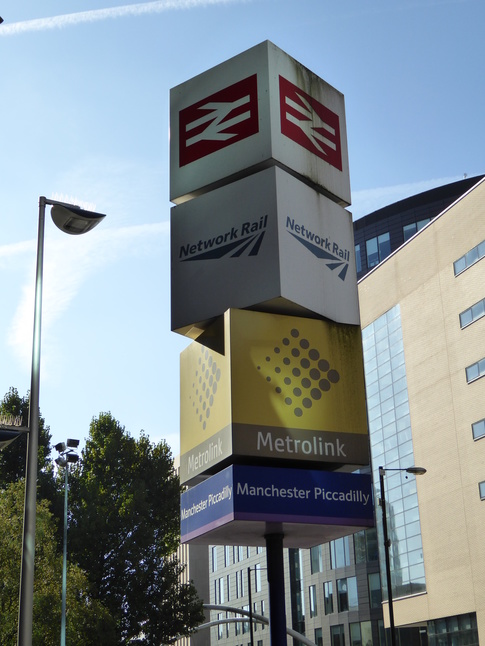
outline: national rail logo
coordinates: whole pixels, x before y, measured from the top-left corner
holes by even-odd
[[[280,75],[279,80],[281,130],[282,134],[288,137],[342,172],[342,159],[341,140],[339,116],[320,102]]]
[[[199,101],[181,110],[179,114],[179,165],[182,167],[257,133],[259,129],[259,122],[257,84],[257,75],[254,74]]]

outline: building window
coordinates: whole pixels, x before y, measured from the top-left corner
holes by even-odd
[[[483,500],[485,499],[485,481],[483,481],[479,483],[479,487],[480,499]]]
[[[228,567],[230,564],[230,546],[227,546],[227,544],[224,548],[224,563],[225,567]]]
[[[430,218],[426,218],[415,223],[413,223],[403,226],[403,232],[404,242],[411,238],[416,232],[421,230],[424,226],[430,222]]]
[[[358,245],[355,245],[355,250],[356,268],[356,272],[359,273],[362,271],[362,266],[361,253],[360,244],[356,244]]]
[[[466,368],[466,372],[467,384],[485,375],[485,358],[471,365]]]
[[[311,574],[322,572],[323,570],[322,545],[318,545],[310,549],[310,556]]]
[[[249,632],[250,630],[250,622],[248,621],[246,621],[242,623],[242,633],[245,634]],[[242,607],[242,609],[248,612],[248,614],[250,610],[250,606],[248,605]]]
[[[369,597],[370,603],[371,608],[381,608],[382,599],[381,588],[380,575],[378,572],[368,574]]]
[[[230,574],[228,574],[226,578],[227,590],[227,601],[230,601]]]
[[[255,565],[255,591],[257,592],[261,592],[262,588],[261,575],[261,566],[259,563]]]
[[[406,468],[414,464],[413,447],[400,312],[400,306],[396,305],[365,328],[362,332],[371,453],[373,457],[373,478],[376,489],[376,496],[379,496],[379,478],[377,464],[384,464],[390,467]],[[394,598],[424,592],[426,588],[416,483],[416,478],[406,478],[402,472],[386,474],[386,493],[389,497],[388,516],[392,542],[391,565]],[[381,515],[377,514],[377,530],[379,538],[379,554],[381,572],[385,572],[382,523]],[[384,600],[387,594],[386,582],[382,581]]]
[[[372,238],[366,241],[367,265],[369,269],[374,267],[377,265],[391,253],[390,238],[389,231],[374,238]]]
[[[356,577],[349,577],[347,578],[337,580],[337,588],[338,610],[340,612],[358,609],[357,581]]]
[[[263,600],[261,600],[261,613],[260,613],[264,618],[265,614],[265,601]],[[265,625],[263,622],[261,625],[261,629],[263,630],[265,629]]]
[[[330,626],[331,640],[331,646],[345,646],[344,626],[342,625]]]
[[[485,240],[478,245],[469,251],[463,256],[454,262],[454,271],[455,277],[477,262],[485,256]]]
[[[333,599],[333,581],[328,581],[323,584],[324,590],[324,610],[326,616],[334,612]]]
[[[317,646],[323,646],[323,639],[322,628],[316,628],[314,634],[314,641],[316,645]]]
[[[462,329],[485,315],[485,299],[483,299],[477,303],[460,314],[460,325]]]
[[[330,542],[330,548],[331,568],[334,569],[347,566],[351,564],[350,557],[349,542],[349,538],[350,537],[346,536]]]
[[[217,547],[215,546],[214,545],[211,549],[211,556],[212,568],[212,572],[218,571],[217,570]]]
[[[224,625],[223,623],[219,623],[218,626],[218,640],[222,639],[224,636]],[[224,613],[218,613],[217,617],[218,619],[218,621],[222,621],[224,617],[223,614]]]
[[[370,621],[363,622],[357,623],[352,623],[349,625],[350,635],[350,640],[351,646],[372,646],[373,642],[372,637],[372,626]]]
[[[475,613],[467,614],[428,621],[428,642],[429,646],[447,646],[467,644],[471,646],[478,646],[479,642],[476,615]]]
[[[317,616],[317,598],[316,585],[311,585],[309,588],[309,598],[310,614],[310,618]]]
[[[367,530],[362,530],[354,534],[354,544],[355,562],[358,563],[373,562],[378,560],[378,551],[377,534],[375,528]]]
[[[472,428],[473,438],[476,440],[481,438],[485,436],[485,419],[476,422],[472,424]]]
[[[220,578],[215,580],[214,585],[215,583],[215,603],[217,604],[221,604],[225,603],[224,584],[224,578]]]

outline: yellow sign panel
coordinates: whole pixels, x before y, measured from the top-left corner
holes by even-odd
[[[233,422],[243,424],[290,427],[313,430],[322,430],[322,424],[329,430],[358,433],[367,433],[360,328],[311,319],[231,310],[231,349],[233,408]]]
[[[224,355],[195,342],[181,354],[181,481],[187,482],[206,472],[210,472],[233,460],[249,456],[269,460],[324,463],[330,467],[367,464],[369,460],[361,336],[360,328],[326,321],[241,310],[228,310],[224,316]]]

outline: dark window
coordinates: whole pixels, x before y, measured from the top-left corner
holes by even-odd
[[[356,577],[349,577],[347,578],[337,580],[337,588],[338,610],[340,612],[358,609],[357,581]]]
[[[322,546],[318,545],[310,549],[311,574],[322,572],[323,568],[322,551]]]
[[[421,230],[424,226],[430,222],[430,218],[426,218],[418,221],[418,222],[413,223],[403,226],[403,237],[405,242],[413,236],[416,232]]]
[[[330,546],[331,568],[334,569],[346,566],[351,564],[350,559],[349,541],[349,537],[346,536],[330,542]]]
[[[367,264],[369,269],[377,265],[391,253],[390,236],[389,231],[374,238],[368,239],[366,242]]]
[[[330,626],[331,638],[331,646],[345,646],[344,626],[342,625]]]
[[[356,272],[359,273],[362,271],[362,266],[361,253],[360,244],[356,244],[358,245],[355,245],[355,250],[356,268]]]
[[[324,583],[324,610],[326,616],[334,612],[333,599],[333,585],[332,581],[328,581]]]
[[[479,643],[476,616],[475,612],[463,615],[428,621],[428,642],[429,646],[478,646]]]

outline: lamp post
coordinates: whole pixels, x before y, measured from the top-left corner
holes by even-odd
[[[67,548],[68,492],[68,467],[69,463],[76,463],[79,459],[78,454],[74,451],[79,445],[79,440],[73,439],[67,439],[66,443],[62,442],[55,445],[55,449],[61,454],[55,461],[58,466],[64,467],[65,474],[64,489],[64,517],[63,540],[63,557],[62,580],[62,599],[61,622],[61,635],[60,646],[66,646],[66,603],[67,581]]]
[[[45,212],[46,205],[52,205],[51,216],[57,227],[66,233],[75,235],[82,234],[92,229],[103,219],[105,215],[84,210],[76,206],[53,200],[49,200],[42,196],[39,200],[39,216],[34,311],[31,381],[29,411],[29,430],[26,463],[24,515],[19,602],[18,631],[17,646],[32,646],[33,622],[33,608],[35,544],[36,505],[39,416],[40,364],[43,261],[44,247]]]
[[[390,546],[391,542],[388,533],[385,493],[384,477],[388,471],[400,471],[415,475],[415,476],[427,473],[425,468],[413,466],[408,468],[386,468],[379,465],[380,492],[381,492],[380,504],[382,512],[385,557],[386,575],[388,594],[389,621],[390,627],[391,646],[396,646],[396,639],[394,618],[392,588],[390,561]]]

